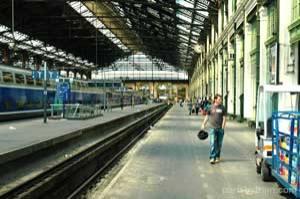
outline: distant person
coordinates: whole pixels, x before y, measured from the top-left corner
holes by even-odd
[[[200,101],[201,100],[197,99],[195,105],[195,111],[196,115],[198,115],[200,107]]]
[[[227,115],[225,108],[222,104],[222,96],[218,94],[214,97],[214,101],[207,114],[202,125],[202,129],[205,129],[207,123],[209,120],[210,134],[210,163],[212,164],[217,163],[220,161],[220,157],[223,139],[224,135],[224,131],[226,123],[226,113]]]
[[[204,105],[204,112],[203,110],[204,115],[208,115],[207,114],[211,107],[211,98],[205,98]]]
[[[121,110],[123,110],[124,102],[123,95],[122,95],[120,100],[120,104]]]
[[[204,99],[202,98],[200,98],[200,110],[201,114],[203,114],[204,108]]]
[[[184,100],[180,99],[180,107],[183,107],[183,101]]]
[[[191,116],[192,112],[193,105],[191,100],[188,100],[187,103],[188,108],[189,112],[189,116],[190,114]]]
[[[131,108],[134,108],[134,96],[132,92],[131,95]]]

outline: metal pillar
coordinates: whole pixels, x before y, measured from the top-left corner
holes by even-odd
[[[44,119],[44,123],[47,123],[47,63],[45,60],[44,65],[44,84],[43,99],[43,103],[44,115],[43,113]]]

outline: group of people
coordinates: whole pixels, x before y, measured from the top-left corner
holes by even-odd
[[[189,115],[192,115],[194,112],[197,116],[199,114],[199,110],[203,115],[206,115],[207,111],[207,110],[211,104],[211,99],[208,97],[204,97],[206,98],[200,98],[193,100],[189,100],[191,99],[186,100],[187,108],[188,106]],[[180,106],[183,107],[183,101],[180,101]]]

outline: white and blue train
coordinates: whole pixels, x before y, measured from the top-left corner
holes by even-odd
[[[42,80],[36,80],[32,78],[32,71],[3,65],[0,64],[0,121],[7,121],[15,119],[21,119],[41,116],[43,113],[43,84]],[[68,103],[95,104],[104,104],[104,93],[102,89],[90,87],[87,81],[74,80],[71,85],[71,91]],[[112,107],[120,106],[121,102],[121,93],[112,89],[106,89],[107,102]],[[133,96],[135,104],[139,104],[142,103],[142,97],[132,92],[123,92],[123,106],[130,105]],[[47,103],[49,109],[50,105],[54,103],[56,91],[56,81],[47,81],[48,91],[47,96],[48,98]]]

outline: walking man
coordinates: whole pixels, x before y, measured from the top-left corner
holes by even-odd
[[[214,96],[214,101],[211,107],[210,107],[202,125],[202,129],[203,129],[207,126],[206,125],[209,120],[209,125],[210,131],[209,129],[210,139],[210,163],[212,164],[217,163],[220,161],[220,157],[223,139],[225,126],[226,124],[226,113],[227,115],[225,108],[222,104],[222,96],[218,94],[216,94],[215,98]]]

